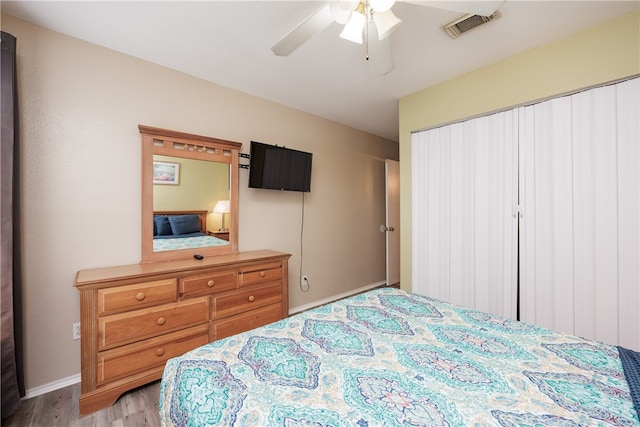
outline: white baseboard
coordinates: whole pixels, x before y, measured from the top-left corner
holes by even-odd
[[[290,315],[305,311],[316,307],[342,299],[348,297],[376,288],[387,285],[385,281],[375,283],[359,288],[324,299],[300,306],[288,309]]]
[[[81,377],[80,373],[74,375],[52,382],[33,388],[25,390],[25,396],[21,399],[24,400],[39,396],[80,382],[81,381]]]
[[[36,387],[26,390],[26,395],[21,399],[25,400],[78,383],[81,381],[81,376],[79,373],[68,377]],[[379,282],[359,288],[324,299],[290,309],[289,314],[294,314],[320,306],[332,302],[385,285],[385,281]]]

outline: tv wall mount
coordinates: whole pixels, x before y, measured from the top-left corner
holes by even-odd
[[[239,157],[242,158],[251,160],[249,159],[251,158],[250,154],[244,153],[239,153]],[[250,168],[250,164],[239,164],[239,168],[242,169],[248,169]]]

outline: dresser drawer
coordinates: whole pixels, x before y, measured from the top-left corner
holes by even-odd
[[[282,298],[281,283],[272,283],[265,285],[258,285],[245,290],[213,297],[212,302],[212,319],[219,319],[241,313],[264,306],[281,302]]]
[[[183,301],[140,310],[103,317],[98,319],[98,349],[101,350],[156,336],[191,326],[193,326],[207,322],[209,318],[209,301],[208,296],[196,299]]]
[[[276,304],[270,306],[264,307],[218,321],[213,323],[212,336],[214,340],[220,339],[243,332],[280,320],[282,317],[282,304]]]
[[[266,283],[277,280],[280,280],[282,276],[281,261],[249,267],[239,269],[239,287],[247,286],[260,283]]]
[[[98,315],[102,315],[109,314],[161,304],[176,301],[177,295],[176,279],[168,279],[110,288],[98,289]]]
[[[209,329],[208,324],[198,326],[150,339],[98,353],[97,374],[97,384],[101,385],[108,382],[163,365],[169,359],[183,354],[188,351],[208,343]]]
[[[237,275],[235,271],[223,271],[225,272],[214,273],[198,276],[193,276],[180,280],[179,286],[181,295],[190,297],[199,295],[203,295],[235,289],[237,285]]]

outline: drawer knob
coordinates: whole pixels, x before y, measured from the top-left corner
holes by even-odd
[[[214,280],[209,280],[207,284],[208,287],[213,287],[215,284]]]
[[[266,276],[266,272],[265,271],[261,271],[259,274],[261,278],[262,277],[264,278]]]
[[[157,319],[157,324],[160,325],[164,325],[166,323],[166,319],[163,317],[161,317]]]
[[[253,302],[255,299],[256,298],[252,295],[253,296],[249,296],[248,299],[249,302]]]
[[[166,351],[162,348],[159,348],[158,350],[157,348],[156,355],[159,357],[163,356],[165,352]]]
[[[143,301],[145,298],[146,297],[144,293],[143,292],[140,292],[136,295],[136,299],[139,301]]]

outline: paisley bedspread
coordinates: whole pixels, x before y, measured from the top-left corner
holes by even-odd
[[[423,426],[638,426],[640,422],[633,406],[616,347],[560,333],[453,305],[392,288],[385,288],[372,291],[292,316],[287,319],[206,345],[167,362],[161,385],[159,407],[162,424],[182,426],[389,426],[400,425]]]

